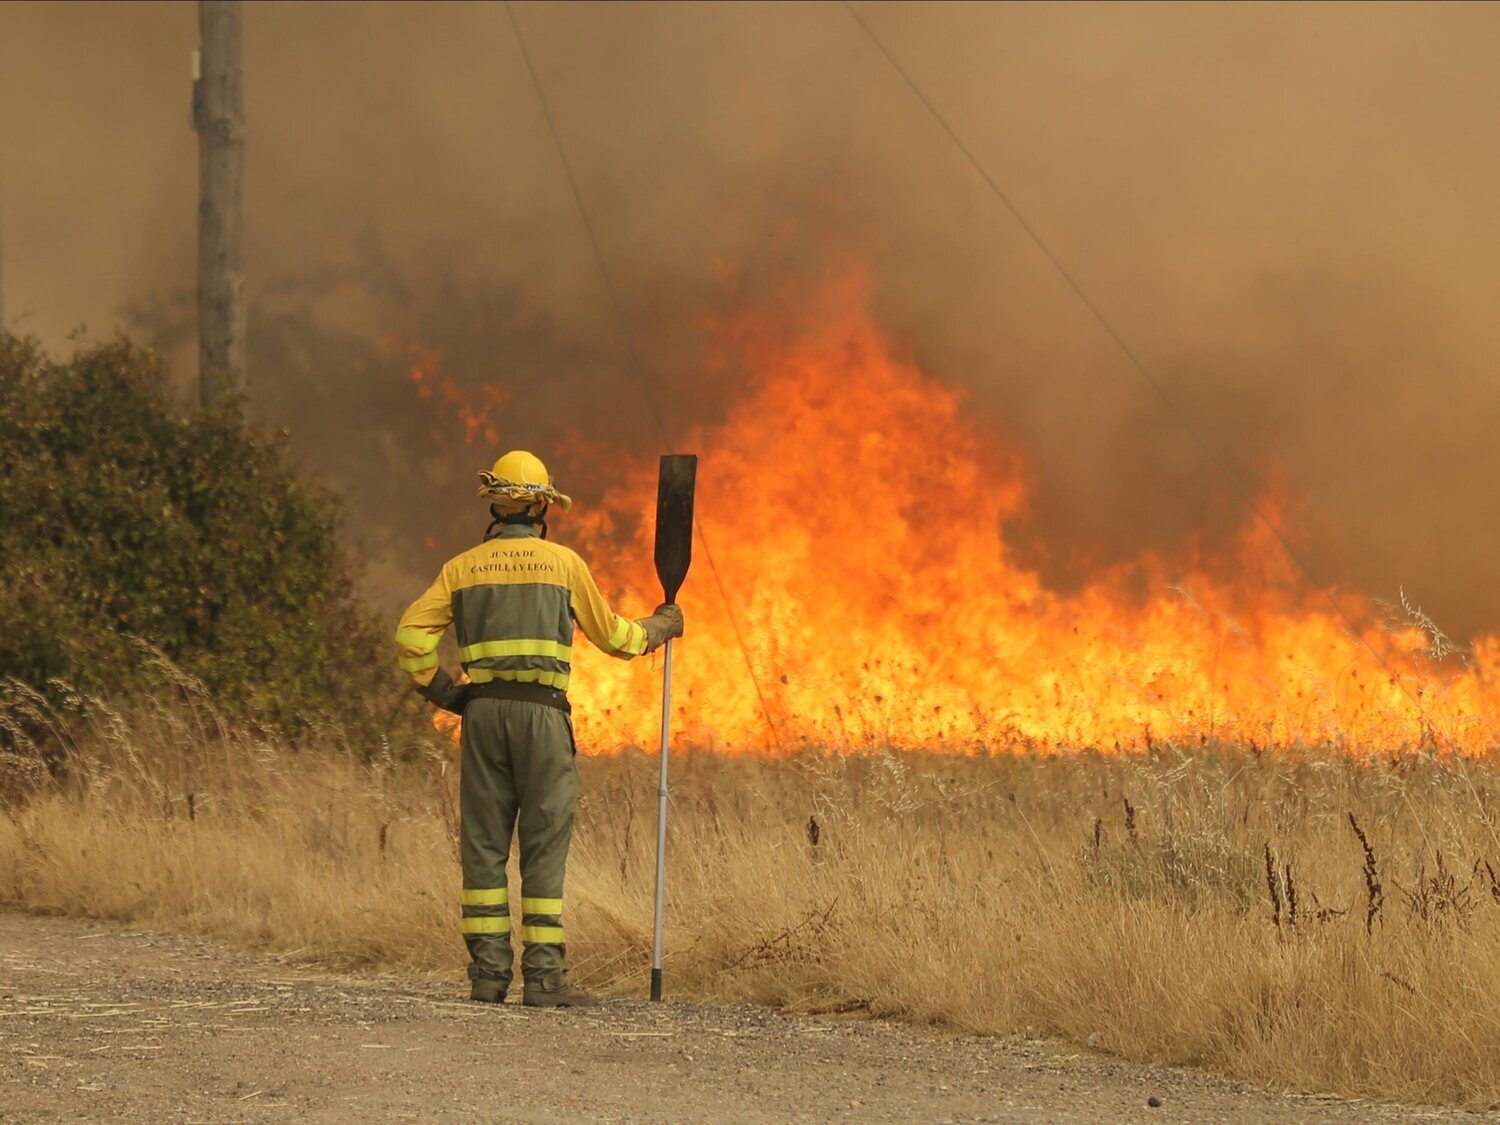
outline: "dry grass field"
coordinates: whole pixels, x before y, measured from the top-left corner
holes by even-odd
[[[1500,1098],[1500,774],[1488,763],[1433,757],[1386,760],[1161,746],[1149,755],[806,754],[785,759],[680,754],[675,763],[670,846],[667,985],[677,997],[753,1001],[804,1010],[864,1012],[967,1031],[1056,1035],[1131,1059],[1199,1065],[1274,1086],[1416,1102],[1488,1107]],[[450,973],[460,989],[455,761],[437,741],[419,761],[361,763],[336,749],[292,751],[225,728],[192,697],[121,714],[99,706],[51,736],[70,748],[56,779],[36,767],[16,733],[30,703],[15,697],[2,720],[23,752],[0,759],[0,902],[35,912],[110,918],[217,937],[335,966]],[[654,839],[654,760],[632,753],[585,758],[579,828],[570,865],[567,915],[576,977],[603,992],[640,993],[647,977]]]

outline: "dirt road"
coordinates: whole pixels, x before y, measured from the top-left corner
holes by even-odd
[[[134,932],[96,923],[0,914],[0,1121],[85,1120],[203,1122],[359,1121],[860,1122],[1367,1122],[1474,1117],[1277,1095],[1186,1072],[1121,1064],[1055,1043],[951,1038],[869,1021],[784,1016],[758,1009],[615,1001],[587,1011],[533,1011],[514,1004],[498,1009],[468,1004],[456,982],[364,977],[313,971],[184,937]]]

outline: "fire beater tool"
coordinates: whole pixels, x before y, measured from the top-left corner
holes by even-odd
[[[693,517],[697,459],[695,454],[662,455],[660,462],[654,560],[657,574],[662,586],[664,602],[673,604],[689,570],[693,535]],[[662,1000],[662,978],[669,739],[673,647],[670,638],[664,646],[664,673],[662,701],[658,803],[657,849],[650,1000]]]

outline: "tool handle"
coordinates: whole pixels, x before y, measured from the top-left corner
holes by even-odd
[[[650,1000],[657,1001],[662,1000],[662,969],[664,934],[664,911],[666,838],[668,783],[668,758],[673,646],[670,638],[665,644],[658,800],[657,848],[653,932],[653,947],[650,992]]]

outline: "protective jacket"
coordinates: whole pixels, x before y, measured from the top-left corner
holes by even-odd
[[[648,651],[648,631],[642,624],[618,615],[607,605],[584,561],[569,548],[542,539],[527,525],[504,525],[486,541],[448,561],[432,585],[402,616],[396,637],[401,666],[423,688],[431,682],[438,669],[437,645],[450,622],[455,626],[460,659],[471,683],[482,684],[497,680],[537,684],[567,692],[575,623],[598,648],[621,659],[630,659]]]

